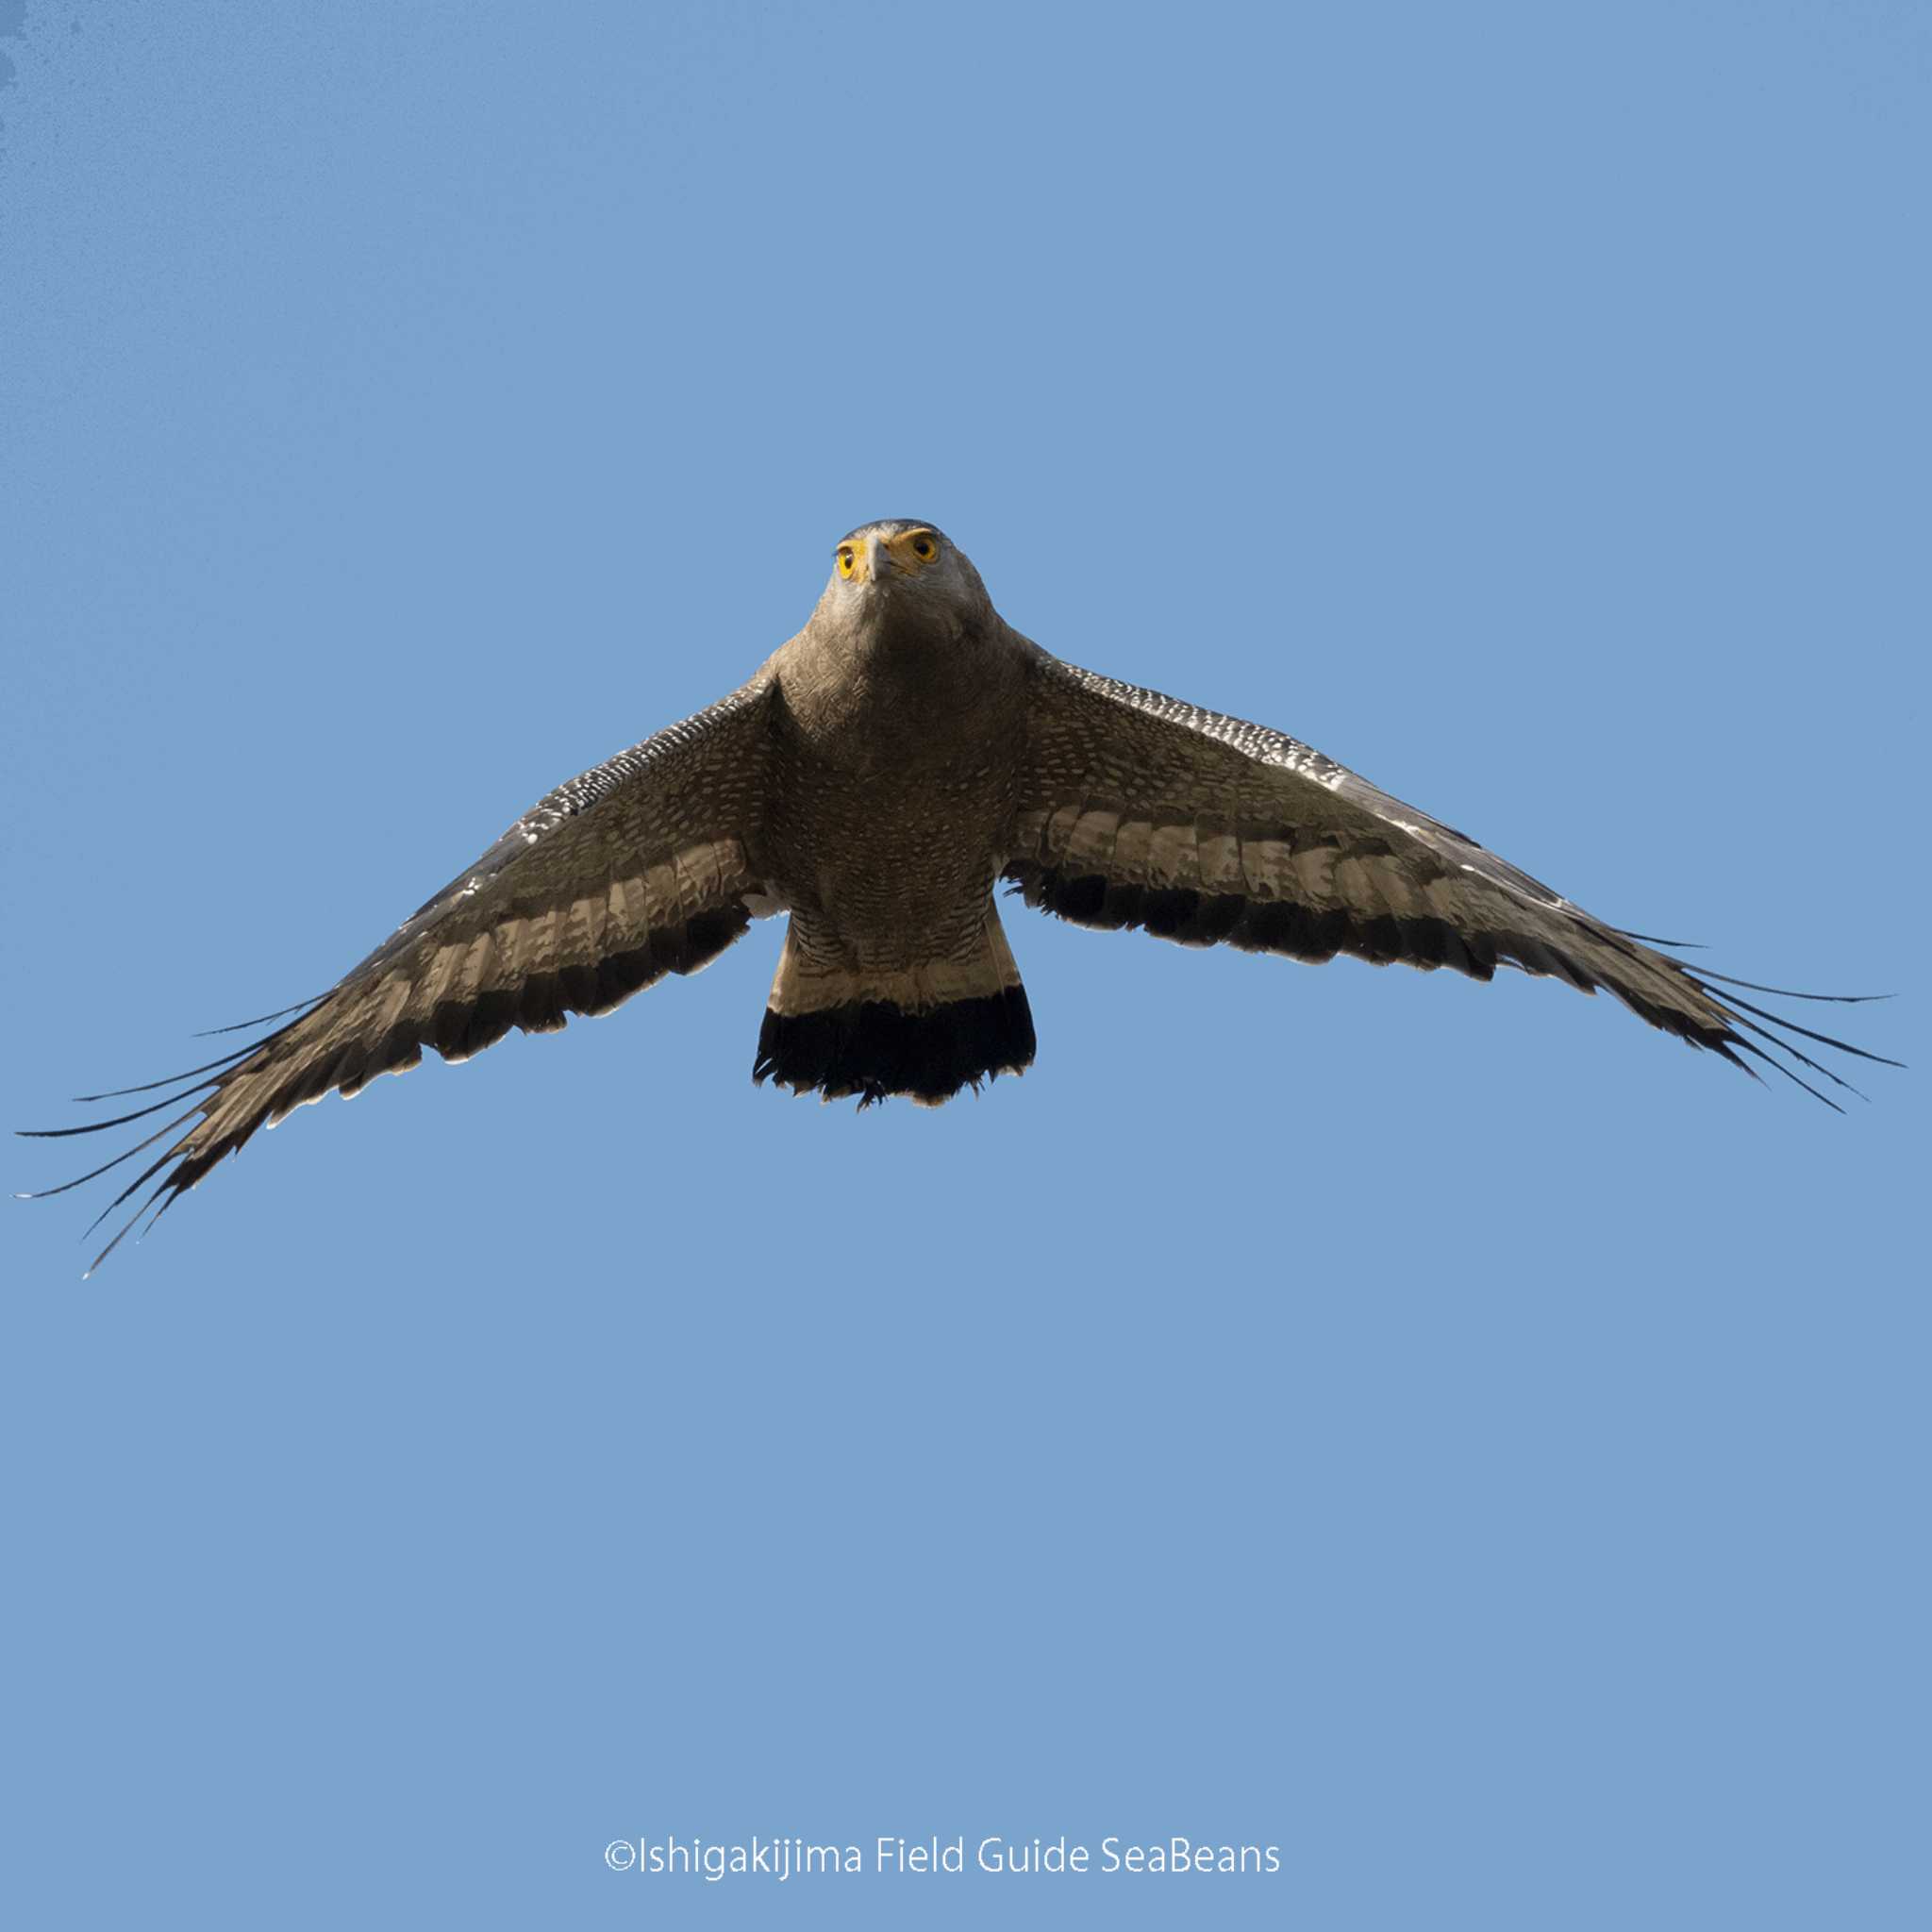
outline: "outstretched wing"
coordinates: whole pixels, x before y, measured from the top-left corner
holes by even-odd
[[[1070,666],[1041,652],[1029,714],[1029,750],[1004,871],[1029,902],[1084,926],[1136,927],[1185,944],[1227,944],[1319,962],[1345,953],[1374,962],[1450,967],[1487,981],[1500,963],[1563,979],[1587,993],[1604,986],[1647,1022],[1741,1066],[1751,1055],[1807,1083],[1763,1050],[1767,1042],[1841,1088],[1848,1084],[1748,1017],[1868,1059],[1880,1058],[1790,1024],[1707,983],[1776,991],[1705,974],[1602,922],[1480,846],[1286,735]]]
[[[187,1126],[100,1217],[158,1174],[160,1180],[94,1265],[152,1204],[158,1214],[258,1129],[336,1089],[352,1095],[375,1075],[417,1066],[425,1046],[457,1062],[497,1041],[513,1025],[528,1033],[561,1029],[569,1013],[602,1014],[668,973],[691,974],[708,962],[745,931],[761,881],[757,861],[768,685],[758,681],[555,790],[331,990],[265,1038],[189,1074],[125,1092],[177,1090],[135,1113],[51,1135],[94,1132],[201,1097],[109,1168]]]

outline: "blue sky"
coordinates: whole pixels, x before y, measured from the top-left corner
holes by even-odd
[[[1617,1928],[1923,1924],[1926,1725],[1924,1076],[1876,1069],[1846,1118],[1751,1082],[1551,983],[1299,966],[1059,926],[1008,910],[1042,1041],[1035,1070],[937,1114],[796,1105],[748,1082],[776,927],[608,1019],[323,1104],[262,1139],[83,1289],[87,1197],[8,1207],[0,1400],[8,1584],[8,1885],[33,1924],[343,1924],[1065,1923]],[[1924,861],[1908,784],[1924,739],[1932,26],[1908,5],[1135,8],[121,5],[0,4],[0,831],[9,1123],[63,1124],[69,1097],[192,1063],[192,1033],[305,995],[350,965],[550,785],[734,686],[806,617],[841,531],[877,514],[929,516],[971,552],[1008,619],[1063,657],[1293,731],[1620,924],[1704,941],[1716,967],[1788,986],[1906,995],[1842,1017],[1876,1051],[1925,1060]],[[606,1868],[610,1840],[997,1835],[1275,1844],[1272,1875],[686,1880]],[[8,1190],[66,1178],[75,1148],[11,1141]]]

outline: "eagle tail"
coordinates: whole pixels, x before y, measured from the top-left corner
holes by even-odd
[[[861,1108],[896,1094],[934,1107],[1000,1073],[1021,1074],[1034,1059],[1036,1038],[1028,1002],[995,908],[989,898],[976,944],[967,953],[887,971],[825,963],[793,928],[789,930],[761,1029],[752,1077],[804,1093],[816,1091],[828,1099],[857,1097]]]

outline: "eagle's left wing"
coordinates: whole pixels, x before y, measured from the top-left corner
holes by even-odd
[[[158,1214],[260,1128],[334,1090],[352,1095],[375,1075],[415,1067],[427,1045],[450,1061],[465,1059],[517,1027],[528,1033],[559,1029],[568,1012],[601,1014],[668,973],[694,973],[745,931],[762,888],[758,854],[771,685],[760,679],[552,791],[334,987],[266,1038],[183,1076],[123,1092],[178,1089],[147,1108],[87,1126],[40,1131],[52,1136],[95,1132],[202,1096],[109,1168],[187,1126],[100,1217],[158,1174],[158,1184],[93,1264],[104,1258],[152,1202]]]
[[[1451,967],[1483,981],[1501,964],[1563,979],[1587,993],[1603,986],[1649,1023],[1740,1065],[1751,1055],[1805,1082],[1764,1050],[1769,1043],[1841,1088],[1848,1084],[1748,1017],[1869,1059],[1878,1058],[1774,1017],[1707,982],[1721,981],[1601,921],[1475,843],[1286,735],[1070,666],[1041,651],[1036,660],[1026,762],[1003,870],[1030,904],[1089,927],[1136,927],[1188,945],[1227,944],[1319,962],[1347,953],[1373,962]]]

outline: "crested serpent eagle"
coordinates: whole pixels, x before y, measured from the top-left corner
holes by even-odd
[[[1490,852],[1288,736],[1068,665],[1008,626],[966,556],[930,523],[891,519],[860,526],[836,545],[832,575],[806,626],[729,696],[556,789],[323,996],[260,1021],[274,1030],[205,1067],[122,1092],[164,1097],[114,1120],[42,1132],[84,1134],[188,1104],[120,1160],[163,1146],[100,1218],[154,1182],[100,1259],[150,1206],[157,1215],[254,1134],[306,1103],[417,1065],[425,1047],[460,1061],[516,1028],[553,1031],[572,1013],[601,1014],[667,974],[696,972],[767,913],[789,916],[752,1074],[802,1093],[934,1103],[1034,1060],[1035,1025],[993,895],[1004,878],[1030,904],[1077,924],[1324,962],[1340,954],[1491,977],[1499,964],[1610,992],[1647,1023],[1741,1067],[1754,1057],[1825,1097],[1806,1076],[1845,1086],[1797,1041],[1878,1058],[1774,1016],[1733,991],[1776,991],[1695,970],[1639,936],[1607,925]]]

